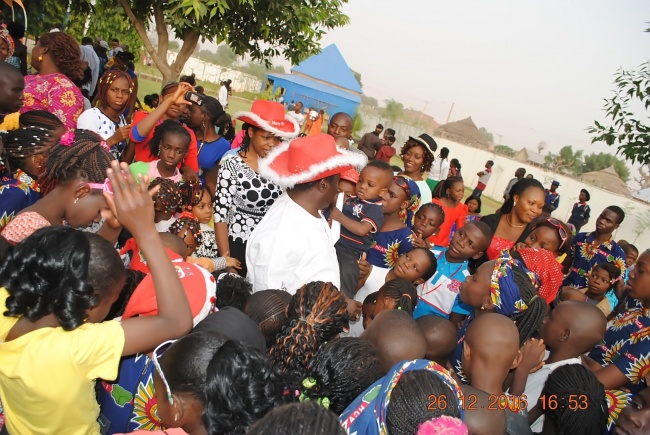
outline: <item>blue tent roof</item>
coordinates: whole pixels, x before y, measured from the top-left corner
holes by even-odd
[[[362,89],[335,44],[332,44],[323,49],[320,54],[312,56],[293,68],[292,71],[300,73],[313,78],[319,80],[359,93],[363,93]]]
[[[280,79],[322,92],[356,102],[360,102],[360,98],[359,95],[330,86],[304,77],[293,74],[282,74],[268,73],[267,76],[273,78]]]

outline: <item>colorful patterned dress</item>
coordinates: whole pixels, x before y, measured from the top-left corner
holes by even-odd
[[[601,263],[613,263],[621,272],[621,276],[624,276],[626,269],[626,257],[624,251],[612,238],[598,246],[594,242],[596,235],[595,231],[590,233],[581,233],[575,236],[571,244],[571,254],[573,257],[573,262],[569,273],[565,279],[563,285],[578,288],[583,288],[587,287],[587,277],[591,272],[594,265]]]
[[[412,244],[414,236],[413,231],[407,227],[384,232],[382,231],[375,233],[375,240],[367,254],[367,261],[374,266],[385,268],[390,268],[394,267],[396,259],[403,254],[410,252],[413,248]]]
[[[22,113],[34,110],[44,110],[52,113],[58,117],[64,125],[67,130],[74,130],[77,124],[77,120],[84,109],[84,99],[79,88],[65,75],[58,73],[41,75],[39,74],[25,77],[24,100],[24,104],[20,111]]]
[[[12,176],[8,175],[4,176],[0,179],[0,231],[22,210],[34,204],[41,196],[37,183],[23,171],[19,170]]]

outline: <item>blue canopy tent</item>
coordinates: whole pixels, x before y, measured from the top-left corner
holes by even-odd
[[[305,108],[312,107],[318,110],[322,109],[331,116],[338,112],[344,112],[354,117],[361,101],[362,89],[336,46],[332,44],[325,48],[320,54],[311,57],[291,69],[291,74],[284,74],[268,73],[266,86],[272,86],[271,95],[275,95],[278,88],[284,88],[284,102],[302,102]]]

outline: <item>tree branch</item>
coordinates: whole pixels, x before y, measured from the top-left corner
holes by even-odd
[[[166,66],[167,65],[166,58],[168,50],[169,39],[169,35],[166,24],[161,2],[155,2],[153,6],[155,23],[156,27],[156,31],[158,36],[158,52],[164,54]]]
[[[175,78],[179,76],[183,67],[196,48],[200,37],[200,32],[196,29],[188,29],[184,32],[183,39],[183,44],[175,60],[171,66],[172,78]]]

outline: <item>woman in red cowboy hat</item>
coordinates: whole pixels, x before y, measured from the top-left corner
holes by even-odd
[[[268,209],[282,193],[282,187],[258,175],[258,159],[263,158],[283,140],[291,139],[299,134],[300,128],[296,121],[285,115],[283,104],[264,100],[255,100],[250,112],[239,112],[234,115],[234,119],[240,119],[249,125],[246,136],[238,153],[234,156],[221,164],[215,191],[214,209],[215,235],[219,253],[230,252],[231,256],[239,260],[242,264],[241,275],[246,276],[247,270],[245,260],[246,244],[252,231],[263,217]]]

